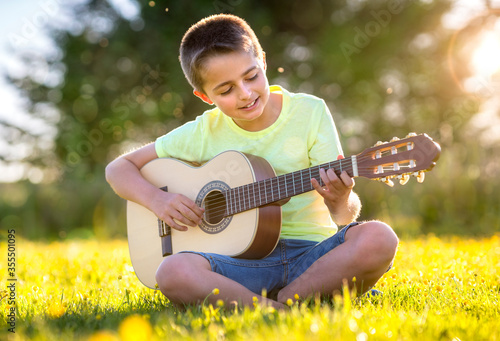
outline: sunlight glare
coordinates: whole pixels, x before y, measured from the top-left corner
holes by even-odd
[[[492,30],[488,32],[484,33],[482,37],[478,46],[473,53],[472,59],[471,61],[473,69],[476,74],[487,77],[490,77],[498,71],[500,70],[500,35]]]

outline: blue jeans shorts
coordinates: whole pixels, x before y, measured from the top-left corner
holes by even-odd
[[[241,284],[253,292],[260,295],[264,289],[269,293],[275,292],[286,286],[298,277],[318,259],[336,247],[345,242],[345,233],[350,227],[358,225],[357,221],[344,227],[334,235],[319,243],[314,241],[287,239],[281,239],[272,253],[268,256],[262,259],[241,259],[212,253],[194,252],[188,252],[201,255],[209,261],[212,271],[231,279]]]

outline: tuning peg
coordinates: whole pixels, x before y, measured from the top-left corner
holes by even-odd
[[[377,141],[375,145],[374,146],[376,147],[384,144],[385,143],[381,141]]]
[[[420,171],[419,173],[418,171],[417,180],[419,183],[423,183],[425,179],[425,173],[422,171]]]
[[[401,185],[404,185],[409,181],[410,177],[408,174],[401,174],[403,175],[399,175],[398,178]]]
[[[393,181],[386,177],[380,179],[378,180],[384,183],[390,187],[393,187],[394,185]]]
[[[418,135],[414,132],[409,133],[406,137],[407,138],[416,136]]]
[[[395,142],[401,140],[397,137],[393,137],[390,141],[391,142]]]
[[[421,183],[423,182],[425,178],[425,174],[424,171],[418,171],[420,172],[415,172],[412,174],[415,178],[416,177],[418,182]]]

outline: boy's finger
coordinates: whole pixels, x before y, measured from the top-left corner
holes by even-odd
[[[354,179],[349,176],[346,171],[343,171],[340,176],[340,178],[344,184],[347,188],[351,189],[354,187],[355,183]]]

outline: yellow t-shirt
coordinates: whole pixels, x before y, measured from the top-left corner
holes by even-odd
[[[272,165],[277,175],[285,174],[336,160],[337,156],[342,153],[340,142],[332,117],[324,101],[314,96],[300,93],[291,93],[278,86],[270,86],[270,92],[282,93],[282,110],[277,120],[266,129],[256,132],[243,130],[217,108],[205,112],[200,116],[156,140],[155,146],[158,157],[169,157],[202,164],[225,150],[234,150],[263,157]],[[281,238],[320,241],[327,238],[337,231],[337,227],[332,220],[321,196],[314,191],[309,192],[292,197],[289,202],[282,206],[282,225]]]

